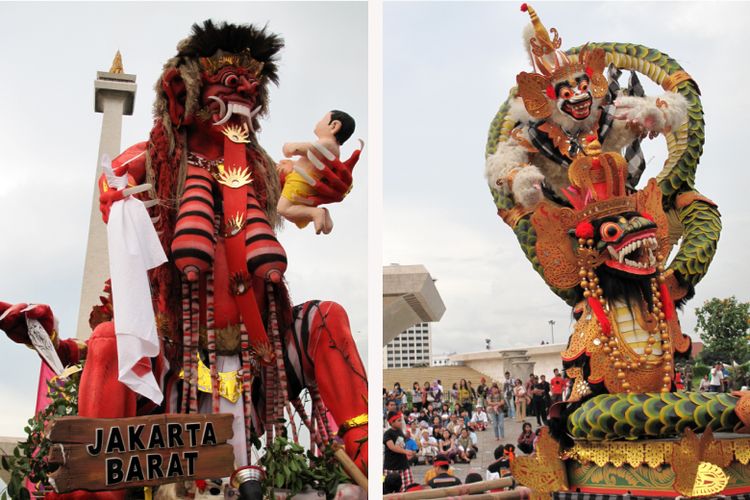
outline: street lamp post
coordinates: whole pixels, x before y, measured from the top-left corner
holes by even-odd
[[[550,326],[551,330],[551,338],[553,345],[554,343],[554,330],[555,320],[549,320],[548,322]]]

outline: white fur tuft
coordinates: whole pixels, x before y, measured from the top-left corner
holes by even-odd
[[[543,199],[543,194],[541,190],[541,185],[544,180],[544,175],[540,172],[538,168],[532,165],[529,165],[522,168],[518,171],[513,179],[512,188],[515,201],[527,208],[531,208],[538,204]]]
[[[688,103],[684,96],[675,92],[667,92],[661,96],[662,100],[667,103],[667,108],[661,108],[665,115],[667,125],[674,129],[682,125],[687,119],[687,115]]]
[[[660,133],[669,127],[673,129],[678,127],[687,119],[687,102],[682,95],[672,92],[667,92],[661,96],[651,97],[619,96],[616,100],[616,114],[626,120],[626,122],[635,121],[646,130]],[[657,98],[667,104],[661,107],[657,106]]]
[[[496,152],[487,157],[485,165],[485,176],[489,185],[493,189],[500,190],[507,194],[507,187],[498,185],[498,181],[505,181],[509,176],[513,170],[528,162],[528,155],[525,149],[512,139],[507,140],[509,141],[499,143]]]

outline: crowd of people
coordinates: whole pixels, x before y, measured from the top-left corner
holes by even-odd
[[[729,392],[731,386],[729,370],[722,363],[718,362],[710,369],[709,373],[705,374],[701,380],[699,387],[699,392]]]
[[[441,380],[413,383],[411,389],[404,389],[397,381],[391,390],[383,389],[384,442],[384,494],[428,487],[446,487],[462,483],[459,478],[453,476],[451,465],[457,463],[469,464],[479,454],[478,433],[492,429],[496,441],[500,442],[494,452],[495,461],[487,468],[486,478],[499,477],[509,474],[509,465],[516,453],[533,454],[540,428],[547,425],[547,415],[551,404],[562,400],[564,392],[569,388],[570,381],[556,368],[549,382],[545,375],[530,374],[527,380],[515,379],[507,371],[502,381],[487,382],[484,376],[476,387],[468,380],[463,379],[448,388],[443,387]],[[521,432],[514,443],[506,443],[505,422],[509,417],[523,423]],[[414,477],[411,467],[417,465],[432,466],[421,480]],[[538,429],[534,430],[527,418],[536,420]],[[485,479],[477,474],[477,482]]]

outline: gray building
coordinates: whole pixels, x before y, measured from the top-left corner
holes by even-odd
[[[415,325],[402,332],[385,346],[385,368],[410,368],[416,366],[431,366],[431,330],[430,323],[422,322]]]
[[[413,325],[418,325],[428,322],[435,322],[440,320],[445,311],[445,306],[435,285],[435,281],[423,265],[406,265],[392,264],[383,268],[383,346],[388,345],[401,332]]]

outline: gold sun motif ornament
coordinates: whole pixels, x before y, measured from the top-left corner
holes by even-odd
[[[222,129],[222,133],[234,143],[243,144],[249,143],[250,132],[247,123],[243,123],[242,125],[227,125]]]
[[[712,431],[709,426],[699,439],[690,428],[686,429],[683,437],[678,444],[674,445],[671,464],[675,474],[674,487],[676,491],[688,497],[699,497],[714,496],[720,493],[726,488],[729,479],[723,468],[728,466],[732,459],[731,442],[728,447],[723,443],[714,439]]]
[[[250,277],[247,272],[238,272],[233,274],[230,278],[230,290],[233,295],[237,296],[244,295],[252,286]]]
[[[262,365],[270,365],[276,358],[275,351],[269,342],[260,342],[250,347],[253,354],[258,361]]]
[[[226,238],[230,237],[235,236],[240,233],[245,226],[246,222],[246,218],[244,214],[238,211],[234,216],[230,217],[225,223],[224,236]]]
[[[223,165],[219,165],[218,172],[216,176],[217,182],[227,187],[235,189],[248,185],[252,183],[252,176],[248,167],[231,167],[227,168]]]
[[[716,495],[725,489],[729,479],[727,475],[721,468],[714,464],[707,462],[701,462],[698,467],[695,482],[690,496],[697,497],[704,497]]]

